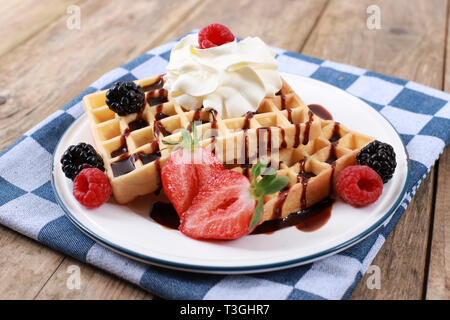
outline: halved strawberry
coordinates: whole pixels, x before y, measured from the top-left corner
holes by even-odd
[[[183,148],[172,153],[168,161],[161,171],[161,179],[164,191],[179,215],[188,209],[193,199],[197,194],[200,188],[211,178],[224,168],[222,163],[212,153],[205,149],[197,146],[195,127],[193,125],[194,140],[189,133],[183,135]]]
[[[248,234],[255,228],[259,221],[263,208],[263,195],[276,193],[287,185],[289,178],[284,176],[277,177],[274,170],[266,170],[266,165],[259,162],[252,169],[252,176],[253,178],[251,184],[246,176],[231,170],[225,170],[221,171],[200,188],[198,193],[188,210],[181,215],[179,230],[184,234],[195,239],[218,239],[227,240],[236,239]],[[259,181],[256,179],[264,172],[268,173]]]
[[[253,199],[249,191],[250,183],[247,177],[234,171],[228,170],[223,170],[214,177],[209,180],[199,191],[188,210],[182,214],[179,229],[182,233],[190,237],[198,239],[235,239],[244,236],[250,232],[249,227],[257,201]]]
[[[173,205],[179,215],[189,207],[193,198],[198,192],[197,175],[196,177],[195,167],[184,162],[185,155],[183,154],[190,152],[183,148],[171,154],[168,161],[161,170],[161,179],[163,188],[165,193]]]

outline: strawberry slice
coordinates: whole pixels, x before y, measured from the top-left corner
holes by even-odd
[[[236,239],[250,233],[249,227],[257,201],[253,199],[249,191],[250,183],[247,177],[237,172],[229,170],[223,170],[214,177],[209,180],[199,191],[188,210],[182,214],[179,229],[183,234],[196,239]]]
[[[194,151],[194,165],[196,173],[198,184],[198,190],[209,181],[213,176],[217,175],[220,171],[224,170],[224,166],[222,162],[220,162],[214,154],[207,150],[203,148],[199,148]],[[196,161],[196,159],[201,159],[201,162]]]
[[[197,146],[198,142],[196,136],[195,126],[193,126],[194,139],[187,133],[183,134],[183,148],[172,153],[168,161],[161,171],[161,179],[164,191],[179,215],[188,209],[193,199],[197,194],[199,190],[210,178],[214,176],[224,168],[222,163],[212,153],[205,149]]]
[[[195,239],[219,239],[226,240],[237,239],[250,233],[255,228],[259,221],[263,208],[263,195],[276,193],[287,185],[289,178],[284,176],[277,177],[274,170],[266,170],[266,165],[259,162],[252,169],[252,182],[249,181],[247,177],[237,172],[229,170],[225,170],[221,171],[200,188],[198,193],[188,210],[181,215],[179,230],[184,234]],[[263,172],[268,173],[261,180],[257,181],[257,179]]]

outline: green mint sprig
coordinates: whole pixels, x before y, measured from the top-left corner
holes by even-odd
[[[195,122],[191,122],[192,136],[189,131],[183,128],[182,127],[181,132],[182,140],[179,142],[172,142],[164,140],[161,142],[167,145],[175,146],[180,145],[186,149],[186,150],[193,151],[196,149],[199,143],[199,137],[198,139],[197,129],[194,123]]]
[[[252,197],[257,201],[257,205],[254,211],[249,227],[249,231],[251,231],[259,221],[263,210],[263,195],[273,194],[283,189],[289,182],[289,177],[285,176],[276,176],[276,171],[274,168],[270,168],[266,169],[266,164],[258,161],[258,163],[254,165],[251,171],[252,176],[252,180],[250,188],[250,193]],[[257,179],[263,172],[264,174],[263,178],[258,182]]]

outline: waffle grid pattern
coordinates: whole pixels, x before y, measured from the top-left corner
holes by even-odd
[[[328,197],[333,191],[334,179],[342,168],[355,163],[356,152],[374,139],[351,131],[338,123],[330,120],[324,120],[313,114],[300,98],[284,80],[282,88],[275,97],[266,97],[255,114],[249,113],[242,117],[223,120],[214,110],[199,109],[194,111],[187,111],[175,102],[162,87],[164,83],[161,76],[136,81],[146,90],[146,104],[139,113],[123,116],[117,115],[105,105],[105,91],[85,96],[84,101],[85,110],[89,117],[97,148],[104,158],[106,171],[111,183],[116,201],[126,203],[141,195],[156,191],[160,188],[160,170],[174,149],[163,142],[179,142],[181,138],[180,128],[191,130],[191,122],[196,123],[198,133],[201,138],[200,145],[209,149],[229,168],[250,176],[251,168],[258,160],[263,160],[277,170],[277,174],[287,176],[291,179],[285,191],[265,197],[264,213],[260,222],[283,218],[293,212],[305,209]]]

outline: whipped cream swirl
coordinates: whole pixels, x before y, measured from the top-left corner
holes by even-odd
[[[265,96],[274,96],[281,88],[282,84],[280,75],[278,71],[278,63],[275,58],[275,54],[259,37],[248,37],[238,42],[234,41],[220,46],[204,49],[198,48],[198,34],[191,34],[181,39],[179,43],[172,49],[166,75],[164,77],[164,87],[178,103],[188,110],[193,110],[202,107],[215,109],[222,118],[238,117],[250,111],[254,113]]]

